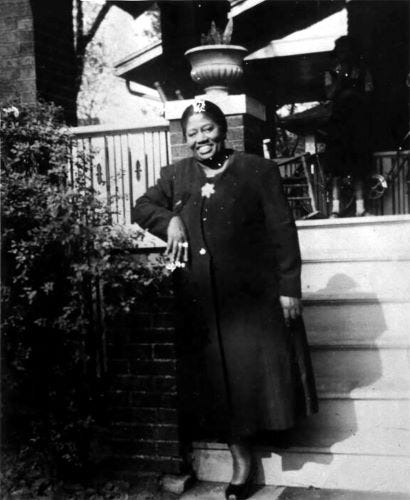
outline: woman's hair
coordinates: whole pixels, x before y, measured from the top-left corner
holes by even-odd
[[[194,104],[187,107],[183,113],[181,119],[181,125],[184,137],[186,137],[186,128],[188,120],[192,115],[197,114],[203,114],[207,116],[215,122],[220,128],[223,134],[226,135],[227,129],[227,121],[225,116],[219,107],[213,103],[209,101],[205,100],[195,100]]]

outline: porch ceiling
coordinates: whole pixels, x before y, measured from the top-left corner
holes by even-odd
[[[245,68],[245,85],[251,94],[264,102],[271,102],[276,105],[281,105],[294,102],[320,101],[325,99],[323,84],[323,75],[329,63],[329,52],[316,53],[294,56],[246,61]]]

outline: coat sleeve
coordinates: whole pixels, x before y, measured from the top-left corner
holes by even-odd
[[[143,229],[147,229],[153,234],[166,241],[167,239],[167,229],[171,218],[175,215],[172,210],[175,173],[173,166],[171,166],[161,168],[160,177],[155,185],[147,190],[145,194],[137,199],[132,211],[132,217],[133,221],[139,224]]]
[[[273,242],[275,249],[275,255],[278,267],[279,287],[279,294],[284,296],[301,297],[301,258],[297,231],[293,216],[283,190],[282,183],[278,168],[274,165],[270,165],[261,177],[262,182],[260,188],[262,191],[262,200],[267,229]]]

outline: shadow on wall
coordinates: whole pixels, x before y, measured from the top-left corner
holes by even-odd
[[[302,469],[309,463],[330,464],[333,460],[332,450],[335,445],[348,439],[372,424],[366,422],[367,415],[363,415],[363,405],[368,405],[362,398],[367,386],[371,386],[382,377],[382,363],[378,348],[375,342],[387,329],[382,305],[376,293],[363,292],[355,280],[346,274],[337,273],[330,278],[325,287],[317,290],[305,302],[304,317],[312,356],[319,398],[319,413],[300,422],[294,429],[284,432],[270,433],[257,442],[260,446],[259,461],[272,456],[271,450],[265,447],[274,447],[283,471],[296,471]],[[303,449],[303,453],[286,452],[289,447]],[[260,482],[268,481],[267,477],[261,477]],[[262,462],[258,470],[263,471]],[[312,483],[316,483],[313,476]],[[350,445],[346,444],[347,451]],[[320,477],[315,478],[320,482]]]

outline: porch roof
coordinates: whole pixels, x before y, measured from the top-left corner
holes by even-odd
[[[342,9],[320,21],[315,23],[308,27],[290,34],[282,38],[270,41],[268,44],[252,53],[245,58],[247,60],[262,59],[291,56],[302,54],[325,52],[333,51],[335,39],[348,34],[348,18],[346,9]]]
[[[147,63],[157,58],[163,54],[163,50],[162,41],[156,41],[140,50],[132,53],[115,63],[114,68],[115,75],[124,78],[128,79],[132,79],[132,74],[134,70]]]

